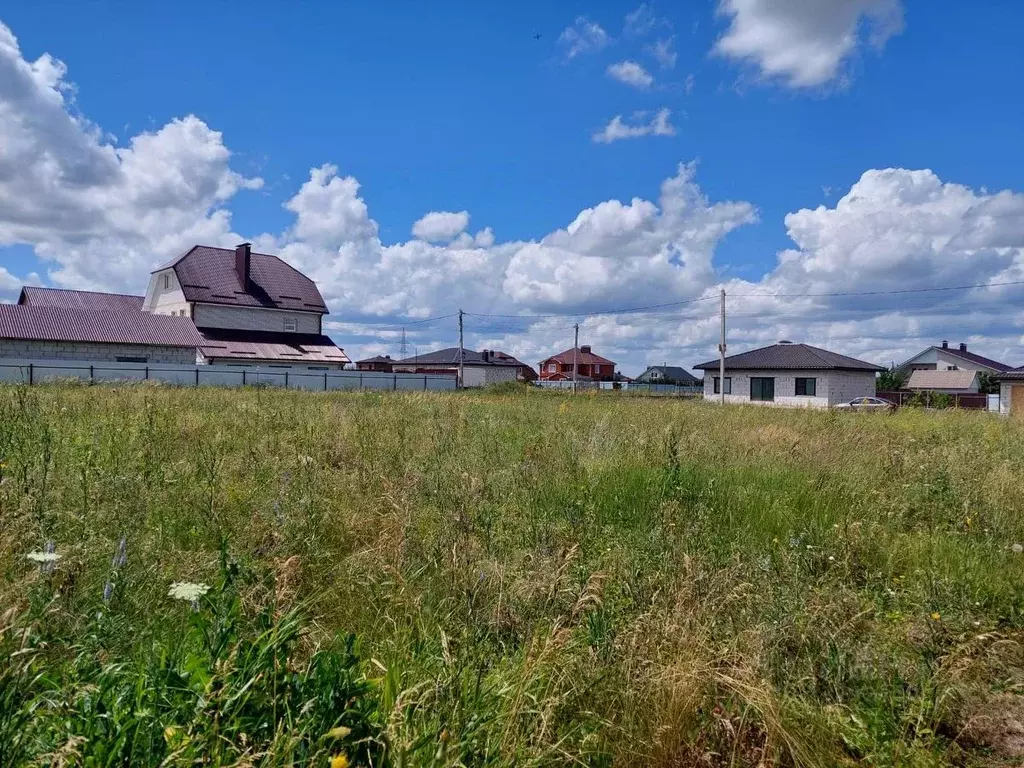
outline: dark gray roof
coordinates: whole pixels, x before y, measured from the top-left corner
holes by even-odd
[[[822,370],[827,369],[873,371],[884,371],[883,367],[806,344],[790,343],[779,343],[772,345],[725,357],[726,370]],[[719,360],[713,360],[693,367],[699,370],[718,370]]]
[[[68,342],[111,343],[198,348],[204,342],[190,317],[158,315],[135,311],[107,311],[87,310],[62,307],[0,304],[0,338]]]
[[[459,362],[459,347],[453,347],[430,352],[423,353],[400,360],[390,361],[402,365],[449,365],[456,366]],[[526,366],[524,364],[512,357],[496,351],[491,353],[486,360],[481,352],[464,348],[462,361],[464,365]]]
[[[397,362],[389,356],[383,356],[379,355],[377,356],[357,361],[357,363],[363,364],[380,363],[384,363],[389,364]]]
[[[1007,380],[1009,381],[1024,380],[1024,365],[995,375],[996,380]]]
[[[348,356],[325,335],[210,328],[205,327],[199,331],[203,338],[200,347],[205,357],[259,360],[271,360],[283,362],[344,364],[350,362]]]
[[[22,288],[18,303],[22,305],[57,307],[101,311],[141,311],[144,297],[140,296],[56,288],[44,287],[26,286]]]
[[[661,365],[663,366],[650,366],[636,378],[638,379],[653,371],[660,371],[663,377],[680,381],[696,383],[699,380],[683,367]]]
[[[327,313],[327,308],[315,283],[310,279],[275,255],[252,253],[250,265],[250,285],[247,289],[243,287],[235,266],[235,250],[197,245],[173,261],[155,271],[173,268],[187,301],[254,307],[261,307]]]
[[[967,350],[961,350],[958,348],[951,348],[933,347],[933,349],[994,369],[997,371],[1004,372],[1011,370],[1012,366],[983,356]]]

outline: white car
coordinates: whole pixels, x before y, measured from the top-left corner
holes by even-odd
[[[840,410],[863,411],[873,412],[878,411],[890,411],[895,408],[894,404],[886,400],[876,397],[863,397],[856,398],[848,402],[835,405],[834,408]]]

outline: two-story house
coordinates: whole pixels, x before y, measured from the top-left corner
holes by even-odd
[[[161,315],[177,315],[191,318],[204,341],[198,350],[199,361],[214,364],[318,369],[323,370],[340,369],[351,360],[323,331],[323,317],[328,311],[316,283],[275,255],[253,253],[249,243],[242,243],[233,250],[206,246],[196,246],[153,272],[141,307],[144,312]]]
[[[615,366],[614,362],[592,352],[591,346],[583,345],[578,348],[572,348],[541,361],[539,365],[540,380],[572,380],[575,365],[579,367],[576,377],[577,381],[613,381],[615,377]]]

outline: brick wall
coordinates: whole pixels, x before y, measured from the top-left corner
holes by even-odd
[[[725,396],[726,403],[822,408],[848,401],[856,397],[874,396],[875,390],[875,374],[870,372],[822,370],[818,371],[727,371],[725,376],[732,379],[731,393]],[[774,401],[767,402],[750,399],[750,378],[759,376],[774,378]],[[795,379],[799,378],[816,378],[816,393],[815,397],[799,396],[795,394]],[[714,393],[713,379],[718,375],[717,371],[706,371],[704,378],[704,397],[718,402],[720,395]]]
[[[119,344],[102,344],[79,342],[62,342],[0,339],[0,358],[102,361],[114,362],[119,357],[147,357],[147,362],[157,363],[194,364],[196,360],[196,349],[191,348]]]
[[[316,313],[208,304],[197,303],[194,308],[194,321],[197,326],[232,329],[284,332],[285,319],[295,319],[297,324],[295,333],[316,334],[320,333],[320,315]]]

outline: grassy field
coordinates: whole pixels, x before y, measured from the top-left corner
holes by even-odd
[[[985,413],[903,411],[893,416],[834,414],[616,397],[517,392],[393,395],[55,385],[0,390],[0,765],[404,765],[911,766],[1020,764],[1024,743],[1024,428]]]

